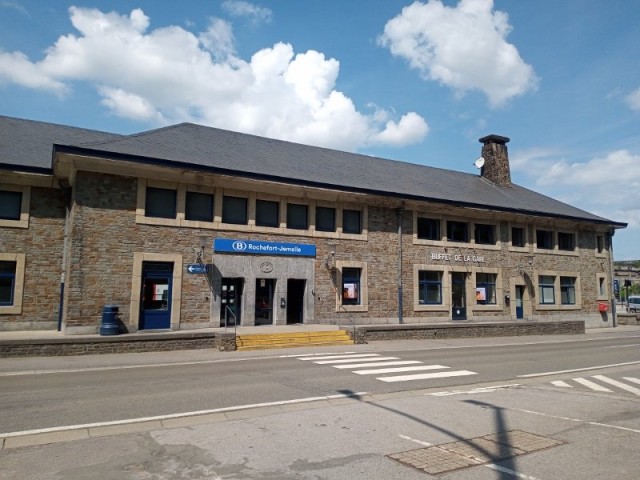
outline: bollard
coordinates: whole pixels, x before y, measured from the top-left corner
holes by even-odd
[[[118,311],[119,307],[116,305],[104,305],[102,315],[102,320],[100,330],[100,335],[103,336],[111,335],[115,335],[119,334],[120,328],[118,320]]]

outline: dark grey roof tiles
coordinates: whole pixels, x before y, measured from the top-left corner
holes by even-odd
[[[121,135],[78,128],[43,122],[0,116],[0,169],[11,169],[44,173],[50,173],[52,169],[52,152],[54,143],[78,144],[113,139]]]
[[[500,187],[477,175],[293,143],[186,123],[172,126],[87,146],[101,154],[134,157],[147,163],[164,163],[234,173],[239,175],[286,181],[302,184],[387,195],[405,198],[429,200],[538,215],[578,219],[623,226],[514,184],[507,187]]]

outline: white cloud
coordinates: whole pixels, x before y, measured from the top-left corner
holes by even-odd
[[[256,24],[262,22],[269,23],[272,19],[273,14],[270,9],[253,4],[252,3],[240,0],[227,0],[222,3],[222,8],[230,15],[236,17],[246,17]]]
[[[556,153],[541,148],[520,154],[516,158],[524,158],[526,162],[516,161],[515,165],[517,170],[525,173],[531,177],[537,190],[567,203],[612,220],[628,222],[630,228],[640,228],[640,155],[634,154],[626,150],[619,150],[608,153],[606,156],[593,158],[585,162],[571,162],[562,158],[558,158]],[[510,163],[514,168],[514,161]]]
[[[338,61],[313,50],[296,54],[290,44],[280,43],[256,52],[248,62],[236,56],[231,24],[212,18],[206,31],[196,34],[175,25],[149,30],[150,20],[141,9],[134,9],[128,16],[71,6],[70,10],[71,22],[79,33],[62,36],[49,48],[41,62],[31,62],[23,53],[0,53],[0,80],[30,88],[50,91],[60,94],[70,91],[73,83],[83,82],[95,87],[104,106],[117,116],[157,124],[187,121],[293,141],[349,150],[372,144],[404,145],[420,141],[428,131],[427,122],[416,113],[408,112],[396,121],[391,113],[380,109],[369,115],[359,112],[350,98],[335,89],[340,66]]]
[[[380,44],[389,48],[392,54],[406,59],[412,68],[417,69],[424,79],[437,81],[453,89],[458,96],[468,91],[478,90],[484,93],[493,107],[502,106],[510,99],[536,89],[537,80],[533,68],[524,62],[516,48],[505,40],[511,29],[506,12],[493,11],[493,0],[461,0],[456,7],[447,7],[439,0],[429,0],[426,4],[418,1],[404,8],[400,14],[387,22],[383,33],[378,40]]]
[[[625,98],[627,105],[633,110],[640,110],[640,87],[634,91],[627,96]]]
[[[30,16],[29,12],[28,12],[24,6],[16,2],[8,1],[0,1],[0,7],[3,8],[12,9],[17,11],[27,16]]]

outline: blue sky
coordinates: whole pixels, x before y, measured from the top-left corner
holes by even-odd
[[[640,0],[605,2],[601,0],[479,0],[410,2],[397,0],[290,0],[251,2],[232,0],[133,1],[103,0],[73,3],[57,0],[0,0],[0,114],[121,133],[132,133],[184,121],[455,170],[476,173],[473,163],[480,153],[479,137],[492,133],[510,137],[509,148],[513,182],[613,220],[630,224],[615,234],[613,251],[617,260],[640,258]]]

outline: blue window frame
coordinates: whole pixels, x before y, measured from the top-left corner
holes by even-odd
[[[540,304],[555,304],[555,276],[540,275],[539,280]]]
[[[576,305],[576,294],[575,289],[576,277],[564,277],[560,276],[560,282],[561,304],[566,305]]]
[[[0,219],[7,220],[20,220],[21,216],[22,192],[16,191],[12,191],[0,190]]]
[[[438,271],[419,271],[419,304],[434,305],[442,304],[442,272]]]
[[[344,268],[342,272],[342,305],[361,305],[361,269],[357,268]]]
[[[496,274],[488,273],[476,273],[476,300],[478,305],[495,304],[497,303],[496,286]]]
[[[0,306],[10,306],[14,305],[15,282],[16,272],[16,261],[0,261]]]

